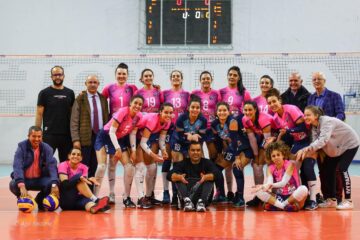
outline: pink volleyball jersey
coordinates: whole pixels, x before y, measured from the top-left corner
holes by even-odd
[[[256,126],[251,120],[251,119],[246,116],[244,116],[242,120],[243,124],[246,129],[251,129],[254,133],[258,135],[262,135],[263,133],[263,129],[268,126],[271,126],[272,129],[277,129],[277,125],[276,125],[272,116],[266,113],[259,112],[259,118],[258,120],[259,126]]]
[[[120,108],[129,106],[131,98],[134,94],[137,89],[136,85],[126,84],[124,86],[120,86],[116,83],[112,83],[105,86],[102,92],[102,93],[105,97],[109,99],[110,111],[111,116],[113,114]]]
[[[155,88],[148,90],[141,88],[134,93],[140,95],[144,98],[144,103],[142,107],[142,112],[149,113],[156,113],[159,111],[161,102],[160,101],[160,92],[159,90]]]
[[[120,108],[117,112],[113,114],[112,118],[104,127],[105,132],[109,132],[111,126],[113,121],[117,121],[119,124],[116,133],[117,138],[119,139],[131,133],[132,130],[139,125],[142,118],[143,117],[141,113],[139,112],[132,118],[131,119],[130,112],[130,108],[128,107],[123,107],[125,108]]]
[[[227,102],[230,106],[230,110],[235,117],[239,115],[239,113],[243,113],[242,112],[243,105],[245,101],[251,100],[251,98],[250,93],[246,90],[244,90],[244,94],[243,96],[239,93],[237,88],[232,88],[226,87],[219,90],[221,97],[221,101]]]
[[[58,173],[60,174],[64,174],[68,176],[68,179],[71,179],[74,175],[81,174],[81,176],[86,177],[88,176],[88,168],[85,164],[79,163],[77,168],[76,169],[72,169],[70,166],[70,161],[68,160],[63,162],[58,165]]]
[[[207,120],[207,129],[211,128],[211,122],[215,120],[216,110],[216,106],[217,102],[221,101],[221,97],[218,91],[214,90],[212,90],[206,93],[200,90],[194,90],[191,94],[197,95],[201,100],[202,109],[201,111],[203,115]]]
[[[258,109],[261,113],[262,112],[268,113],[272,115],[271,113],[272,113],[268,106],[267,102],[265,97],[261,95],[260,95],[256,97],[252,100],[257,103]]]
[[[189,92],[182,90],[176,91],[169,89],[170,90],[165,90],[161,92],[161,103],[170,103],[173,105],[174,109],[174,116],[172,120],[172,121],[175,125],[177,118],[178,120],[178,116],[186,111],[188,104],[189,96]]]
[[[300,185],[300,181],[297,169],[298,168],[294,167],[292,175],[289,181],[285,186],[281,188],[275,189],[275,193],[277,194],[284,195],[291,195]],[[286,170],[291,164],[290,160],[285,160],[284,163],[283,167],[281,169],[277,169],[274,163],[269,165],[269,169],[273,177],[274,181],[274,183],[279,182],[281,181],[286,172]]]
[[[282,105],[283,109],[283,113],[280,117],[277,112],[274,115],[274,119],[276,120],[277,124],[282,124],[278,127],[280,128],[285,128],[290,129],[296,127],[296,123],[299,119],[304,117],[304,116],[302,112],[297,106],[293,105],[285,104],[286,105]],[[307,133],[305,132],[300,132],[296,133],[291,133],[291,134],[294,138],[295,142],[303,139],[307,137]]]
[[[159,113],[147,113],[149,114],[145,114],[142,119],[139,123],[139,129],[142,129],[147,128],[152,134],[161,132],[163,130],[167,131],[170,127],[171,123],[171,121],[165,123],[161,125],[160,121],[160,117]]]

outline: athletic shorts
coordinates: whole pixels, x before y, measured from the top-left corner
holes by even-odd
[[[107,154],[115,154],[116,151],[112,143],[109,134],[104,130],[102,129],[98,132],[94,146],[95,150],[98,151],[103,147],[105,146],[105,147]],[[125,136],[122,138],[118,139],[118,142],[122,151],[126,151],[130,146],[129,136]]]

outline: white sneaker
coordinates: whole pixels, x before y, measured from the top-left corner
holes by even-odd
[[[186,197],[184,200],[184,210],[185,212],[194,211],[194,205],[191,200],[190,198]]]
[[[110,193],[109,196],[109,204],[115,204],[115,194],[114,193]]]
[[[336,208],[337,206],[337,200],[335,199],[327,198],[323,203],[319,203],[318,206],[318,207],[323,208]]]
[[[338,210],[350,210],[354,208],[354,207],[353,203],[351,199],[345,199],[345,200],[338,204],[336,208]]]

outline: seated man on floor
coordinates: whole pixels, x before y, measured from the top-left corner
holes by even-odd
[[[174,164],[173,168],[167,175],[168,180],[174,182],[178,190],[180,199],[184,201],[184,211],[192,211],[205,212],[206,208],[209,204],[209,200],[212,199],[212,192],[215,178],[218,178],[220,173],[214,164],[208,159],[202,157],[202,150],[200,142],[191,142],[189,149],[189,158],[186,158],[182,161]]]
[[[31,126],[28,131],[28,139],[25,140],[19,143],[15,155],[13,165],[13,172],[10,174],[12,179],[9,185],[11,191],[17,198],[24,197],[33,197],[27,192],[30,190],[40,191],[37,195],[35,199],[38,206],[39,210],[45,210],[42,203],[44,198],[51,193],[59,198],[57,167],[57,162],[53,155],[53,149],[47,144],[42,141],[42,128],[35,126]]]

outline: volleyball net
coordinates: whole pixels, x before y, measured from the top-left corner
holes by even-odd
[[[303,84],[310,92],[314,92],[311,81],[311,74],[316,71],[324,72],[327,78],[326,87],[341,94],[345,102],[346,112],[360,113],[360,100],[359,96],[360,86],[360,53],[295,54],[191,54],[175,53],[171,54],[114,55],[34,55],[20,56],[0,55],[0,116],[32,116],[35,112],[37,97],[40,90],[52,84],[50,76],[50,69],[55,65],[60,65],[64,67],[65,71],[64,85],[74,90],[76,94],[85,89],[84,81],[89,74],[97,74],[100,80],[100,91],[106,84],[115,82],[115,68],[121,61],[129,65],[129,75],[128,82],[141,87],[139,80],[141,71],[145,68],[151,68],[155,73],[154,83],[160,85],[162,89],[170,88],[169,74],[172,70],[177,69],[183,71],[184,81],[183,86],[185,90],[191,91],[200,87],[199,78],[201,72],[206,70],[211,72],[214,79],[212,88],[217,89],[227,86],[227,69],[235,64],[242,70],[244,86],[250,91],[252,98],[260,94],[259,83],[260,77],[265,74],[269,75],[274,79],[276,88],[283,92],[288,88],[288,77],[291,72],[299,72],[303,80]]]

